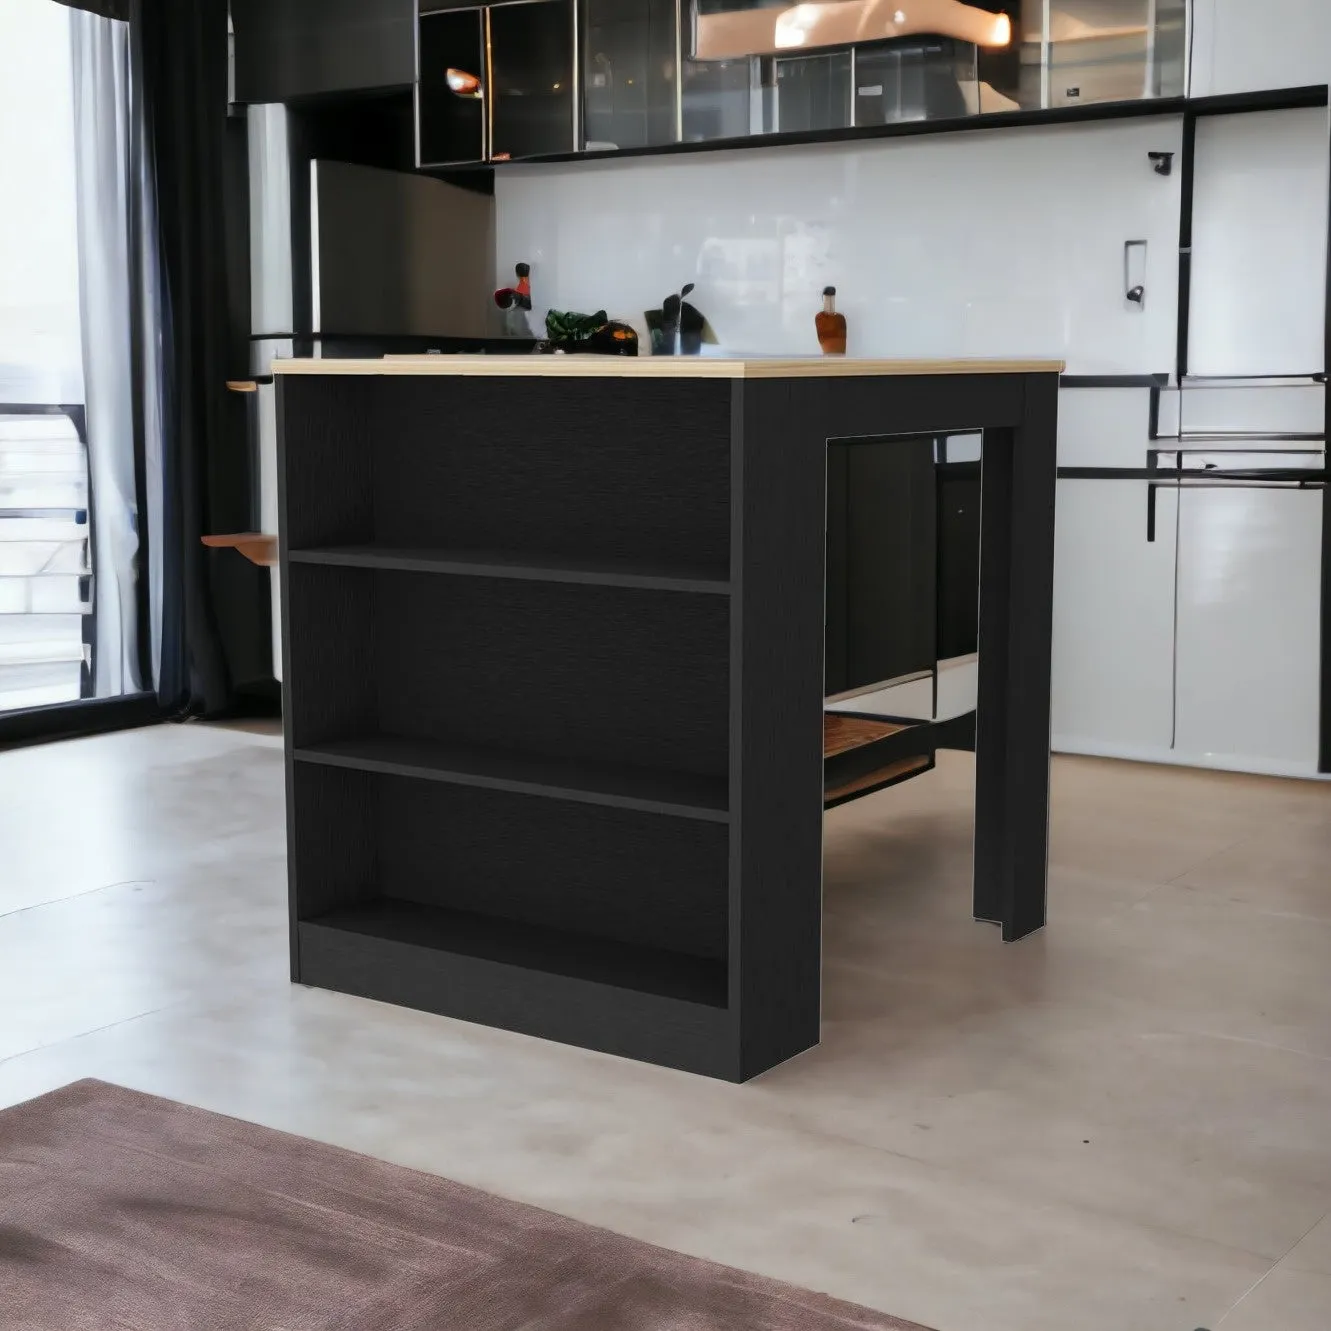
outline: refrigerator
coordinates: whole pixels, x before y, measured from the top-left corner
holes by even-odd
[[[488,350],[497,336],[494,200],[491,195],[423,175],[313,156],[308,122],[294,109],[278,103],[248,106],[250,290],[249,375],[254,384],[252,434],[257,484],[253,502],[257,531],[277,533],[277,425],[272,360],[289,357],[379,356],[394,352]],[[279,579],[272,570],[274,674],[281,679]]]

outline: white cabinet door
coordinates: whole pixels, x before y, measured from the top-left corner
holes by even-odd
[[[1331,80],[1331,7],[1322,0],[1193,0],[1192,25],[1191,95],[1197,97],[1322,84]]]
[[[1331,171],[1326,108],[1309,108],[1202,118],[1197,127],[1193,211],[1193,235],[1188,342],[1188,373],[1199,376],[1308,375],[1325,369],[1325,302],[1328,223],[1328,176]]]
[[[1148,541],[1148,484],[1142,480],[1064,480],[1058,483],[1053,650],[1053,744],[1059,751],[1168,759],[1173,729],[1173,688],[1176,490],[1161,487],[1156,493],[1156,540]]]
[[[1322,508],[1323,495],[1317,490],[1218,486],[1180,491],[1179,528],[1176,747],[1179,759],[1294,774],[1315,772],[1318,754]]]
[[[1147,452],[1151,447],[1151,388],[1096,387],[1092,388],[1065,388],[1059,393],[1058,415],[1057,460],[1059,467],[1107,467],[1140,468],[1146,465]]]

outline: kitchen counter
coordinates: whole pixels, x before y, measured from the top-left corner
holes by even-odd
[[[583,378],[695,378],[745,380],[902,376],[1059,374],[1065,366],[1061,361],[1034,359],[875,359],[844,357],[775,357],[645,356],[555,355],[506,356],[418,355],[385,357],[381,359],[286,359],[273,362],[273,373],[289,375],[460,376]]]
[[[983,361],[445,356],[277,363],[292,973],[294,980],[741,1082],[819,1042],[820,996],[823,808],[919,774],[940,746],[977,748],[975,914],[1014,941],[1044,926],[1047,859],[1050,653],[1058,361]],[[899,444],[931,469],[936,436],[984,431],[977,712],[970,727],[840,720],[824,773],[829,579],[858,577],[845,548],[828,555],[829,458],[872,448],[891,474]],[[869,506],[875,541],[894,524],[932,529],[932,505],[889,483]],[[874,554],[862,572],[908,585],[916,564]],[[903,599],[869,602],[872,634],[890,640]],[[876,746],[868,763],[849,749]]]

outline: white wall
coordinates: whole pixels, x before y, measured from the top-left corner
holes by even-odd
[[[1203,96],[1320,84],[1331,81],[1331,0],[1193,0],[1191,95]]]
[[[531,261],[538,322],[548,307],[608,311],[641,325],[642,313],[688,280],[698,283],[692,299],[709,318],[726,350],[756,353],[817,353],[813,321],[824,285],[836,285],[850,326],[850,353],[905,356],[1034,354],[1064,357],[1073,373],[1149,373],[1170,370],[1175,359],[1179,174],[1157,176],[1146,153],[1181,150],[1181,120],[1176,116],[1080,125],[963,132],[869,142],[505,169],[497,175],[498,262],[505,277],[517,261]],[[1144,309],[1124,300],[1124,242],[1148,240]]]

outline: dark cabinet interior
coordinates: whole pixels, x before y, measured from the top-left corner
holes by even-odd
[[[574,70],[575,0],[519,0],[493,6],[488,9],[491,89],[491,159],[503,160],[576,151],[581,145],[576,142]]]
[[[790,58],[780,58],[775,61],[777,85],[777,123],[771,128],[781,132],[837,130],[851,125],[853,65],[850,51],[842,51]]]
[[[832,442],[828,452],[827,587],[826,600],[826,694],[834,696],[933,670],[938,662],[976,651],[978,630],[980,462],[947,463],[946,442],[922,437],[879,441]]]
[[[451,10],[422,15],[420,22],[420,73],[418,91],[418,153],[420,166],[480,162],[486,157],[484,14],[480,8]]]
[[[394,87],[409,88],[416,78],[416,48],[417,0],[231,0],[235,61],[235,100],[242,103],[282,102],[301,98]]]
[[[676,139],[675,80],[677,56],[676,11],[674,0],[586,0],[582,63],[585,144],[591,150],[639,148],[671,143]]]

